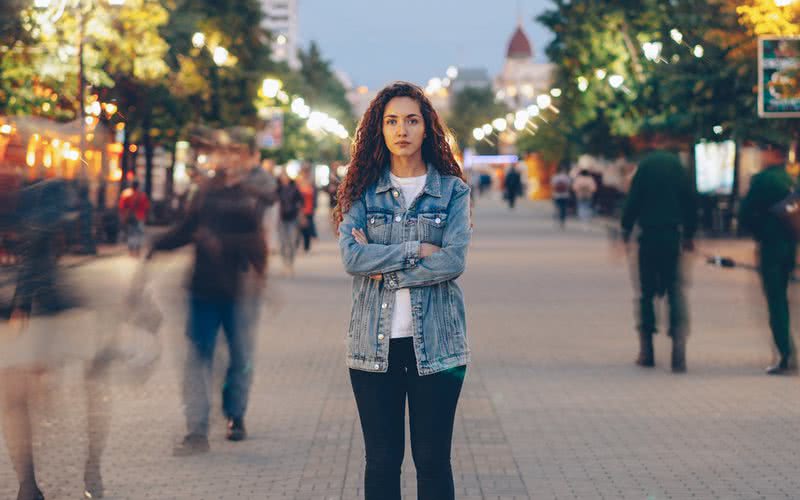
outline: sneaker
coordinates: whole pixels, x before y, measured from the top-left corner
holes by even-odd
[[[35,483],[33,484],[21,484],[18,493],[17,500],[45,500],[43,493],[39,490]]]
[[[84,494],[84,498],[89,499],[104,498],[104,487],[101,473],[99,463],[89,461],[86,465],[84,476],[84,481],[85,487]]]
[[[207,436],[198,434],[189,434],[183,438],[182,442],[175,446],[173,452],[173,456],[179,457],[188,456],[206,453],[210,450],[210,448]]]
[[[246,439],[247,433],[244,424],[243,419],[229,419],[227,426],[226,439],[230,441],[236,442],[241,441]]]

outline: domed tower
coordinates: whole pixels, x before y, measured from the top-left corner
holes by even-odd
[[[547,92],[552,69],[550,64],[539,64],[534,62],[534,47],[524,30],[520,20],[507,45],[505,63],[502,71],[495,80],[495,89],[499,98],[503,99],[511,108],[518,108],[535,102],[536,93]]]

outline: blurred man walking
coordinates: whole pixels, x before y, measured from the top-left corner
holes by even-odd
[[[654,367],[653,334],[657,332],[654,302],[655,297],[666,295],[669,305],[669,335],[673,342],[671,362],[672,371],[677,373],[686,372],[685,347],[688,333],[687,306],[683,292],[681,273],[681,252],[694,250],[693,239],[696,228],[696,205],[694,193],[687,174],[676,155],[665,151],[655,151],[646,156],[641,162],[633,180],[622,218],[623,239],[627,244],[635,225],[640,227],[638,256],[640,352],[636,364],[645,367]]]
[[[797,372],[797,363],[789,325],[788,283],[796,262],[796,241],[794,235],[771,209],[791,193],[794,183],[784,167],[786,159],[783,151],[769,144],[762,152],[762,162],[766,168],[752,178],[749,190],[741,205],[740,214],[741,225],[752,233],[758,244],[759,252],[758,268],[768,305],[770,327],[779,355],[778,362],[766,369],[769,375],[779,375]]]

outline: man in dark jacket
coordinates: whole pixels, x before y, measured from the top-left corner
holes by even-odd
[[[252,328],[257,316],[259,293],[266,271],[266,249],[258,201],[242,183],[240,169],[219,168],[212,182],[199,194],[188,215],[179,225],[155,241],[151,251],[171,250],[194,242],[195,256],[190,283],[190,301],[187,334],[190,346],[184,376],[184,399],[188,432],[182,443],[176,447],[175,454],[179,456],[208,451],[209,404],[208,385],[218,329],[222,326],[229,349],[230,362],[223,387],[223,412],[228,420],[227,439],[238,442],[246,437],[244,419],[252,377],[253,353]]]
[[[509,205],[509,209],[513,209],[517,198],[523,194],[523,190],[521,177],[515,166],[512,165],[509,169],[505,177],[504,186],[504,196]]]
[[[694,191],[687,174],[676,155],[663,151],[657,151],[649,154],[642,160],[634,177],[622,217],[623,240],[627,243],[636,223],[640,228],[638,261],[639,287],[639,321],[640,353],[636,363],[647,368],[654,366],[653,335],[656,331],[656,319],[653,301],[658,296],[667,295],[669,306],[669,334],[673,342],[671,365],[673,372],[680,373],[686,371],[685,348],[687,333],[687,307],[683,293],[680,268],[681,252],[693,250],[693,239],[696,228],[696,205]]]
[[[770,209],[791,193],[794,183],[785,169],[785,157],[781,150],[768,144],[762,153],[762,161],[766,168],[752,178],[749,190],[741,205],[740,212],[740,225],[752,233],[759,246],[759,272],[768,305],[770,327],[780,357],[777,363],[767,368],[767,373],[773,375],[793,373],[797,370],[796,357],[789,327],[789,307],[787,293],[788,285],[796,260],[796,241],[789,229]]]

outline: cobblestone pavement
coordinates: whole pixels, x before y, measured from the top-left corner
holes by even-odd
[[[474,362],[469,369],[456,423],[453,462],[459,499],[771,499],[800,497],[800,477],[796,472],[800,457],[800,381],[797,377],[770,378],[762,374],[772,355],[763,302],[755,275],[748,270],[711,268],[697,259],[690,262],[692,319],[687,375],[674,376],[668,370],[668,339],[657,337],[657,368],[645,371],[634,366],[633,298],[626,263],[611,252],[602,228],[573,225],[562,232],[552,225],[549,204],[522,204],[514,213],[485,198],[474,209],[475,236],[463,282]],[[320,216],[322,239],[310,255],[299,257],[295,279],[280,277],[278,262],[272,264],[270,289],[259,332],[256,374],[248,420],[250,439],[237,445],[224,441],[222,420],[215,405],[210,455],[173,459],[170,449],[183,432],[178,382],[185,309],[180,283],[188,260],[186,252],[162,257],[155,261],[154,286],[168,316],[163,335],[165,350],[157,374],[142,386],[114,383],[112,427],[103,467],[108,499],[358,499],[363,479],[363,442],[344,364],[344,333],[349,315],[349,279],[344,275],[329,229]],[[42,397],[37,401],[37,458],[41,483],[48,499],[80,499],[86,442],[80,367],[71,365],[41,377]],[[118,300],[134,267],[128,257],[113,257],[77,269],[101,308]],[[12,469],[4,452],[0,457],[0,498],[13,498],[16,491]],[[415,498],[414,464],[408,451],[403,474],[405,498]],[[100,328],[113,329],[113,321],[104,320]],[[215,366],[221,377],[224,359]]]

